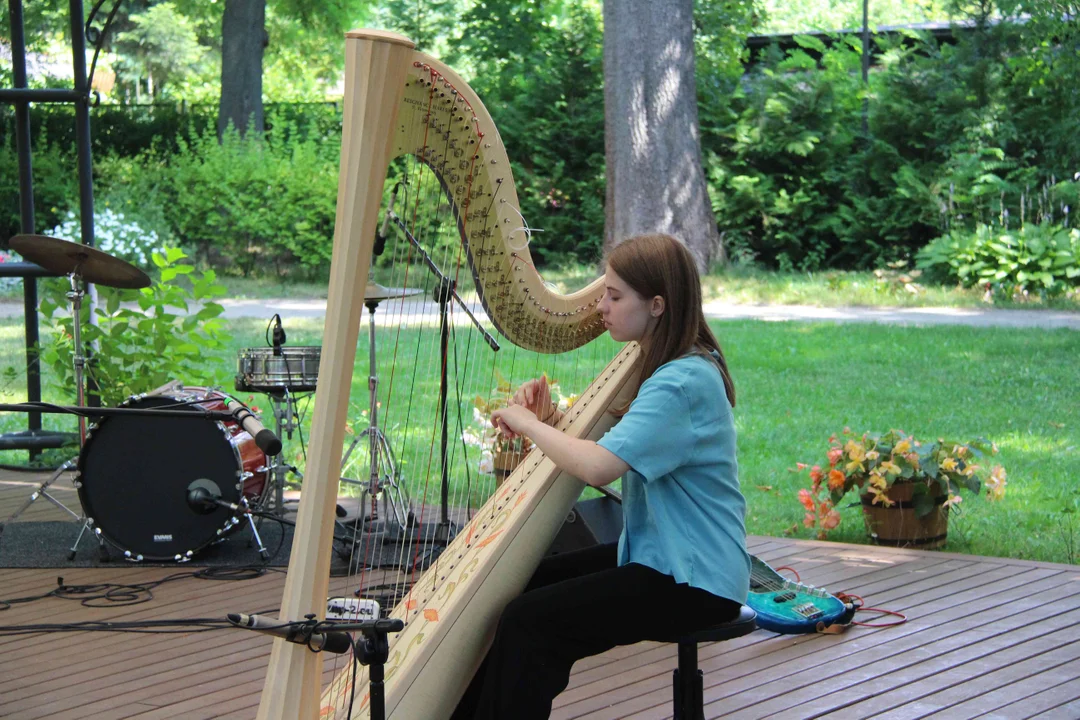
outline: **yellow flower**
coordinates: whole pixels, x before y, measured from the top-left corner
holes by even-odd
[[[905,455],[905,458],[912,467],[916,470],[920,469],[919,458],[918,453],[912,452]]]
[[[882,471],[892,475],[898,475],[901,473],[901,469],[894,463],[890,460],[883,461],[879,466]]]
[[[1003,498],[1005,492],[1006,480],[1006,473],[1004,469],[1000,464],[992,468],[990,475],[986,482],[988,495],[991,500],[999,500]]]
[[[889,507],[895,504],[893,500],[889,499],[884,492],[876,488],[871,488],[872,504],[881,504],[886,507]]]
[[[940,467],[941,470],[947,472],[955,472],[957,469],[957,465],[955,459],[951,457],[947,457],[941,462]]]
[[[980,469],[980,466],[976,464],[970,464],[965,467],[962,474],[968,477],[970,477],[975,474],[976,471]]]
[[[886,479],[879,473],[871,473],[869,483],[872,489],[877,489],[884,492],[888,486]]]
[[[865,447],[860,443],[858,443],[853,440],[849,440],[845,445],[844,449],[848,456],[853,462],[860,463],[864,460],[866,456]]]
[[[848,463],[845,467],[846,473],[851,474],[857,471],[864,471],[865,469],[861,463],[862,462],[854,461]]]
[[[911,445],[909,440],[905,439],[897,443],[897,444],[894,448],[894,454],[903,454],[909,452],[911,449]]]
[[[877,459],[880,455],[877,450],[872,450],[866,453],[866,459],[873,461]]]

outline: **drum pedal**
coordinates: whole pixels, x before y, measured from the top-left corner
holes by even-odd
[[[380,619],[380,604],[374,600],[358,598],[336,597],[328,599],[326,619],[331,620],[344,620],[355,621],[376,620]]]

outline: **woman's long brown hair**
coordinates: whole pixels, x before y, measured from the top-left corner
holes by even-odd
[[[695,351],[715,361],[710,353],[715,350],[719,355],[718,365],[724,382],[726,394],[731,406],[735,406],[735,389],[721,347],[704,318],[700,278],[693,257],[685,246],[673,237],[663,234],[648,234],[630,238],[618,245],[606,259],[606,266],[642,297],[648,299],[658,296],[664,298],[665,308],[649,340],[644,357],[638,388],[663,364]],[[614,414],[625,414],[624,408]]]

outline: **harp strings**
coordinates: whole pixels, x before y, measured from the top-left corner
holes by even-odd
[[[473,397],[482,397],[506,403],[520,382],[546,373],[550,378],[573,383],[565,389],[580,392],[614,354],[612,343],[592,342],[557,357],[524,350],[498,335],[491,317],[526,311],[526,294],[513,292],[515,268],[531,264],[526,253],[500,246],[497,209],[506,202],[503,178],[494,178],[486,189],[475,183],[483,138],[470,104],[430,66],[422,67],[430,79],[423,108],[409,102],[417,95],[408,91],[400,113],[405,154],[392,162],[386,189],[401,183],[402,208],[388,233],[389,266],[378,271],[390,288],[420,289],[419,295],[384,300],[377,308],[378,422],[393,451],[402,484],[417,516],[411,542],[399,545],[387,568],[369,567],[367,560],[381,538],[354,525],[350,574],[340,585],[363,596],[384,598],[383,613],[404,617],[418,593],[430,598],[439,590],[442,556],[435,558],[421,590],[422,552],[434,547],[442,480],[442,432],[447,434],[448,505],[460,533],[495,490],[495,477],[478,471],[483,449],[466,442],[466,433],[478,431],[473,416]],[[445,355],[441,346],[436,274],[426,265],[425,256],[454,284],[465,308],[450,300],[446,307],[448,338]],[[500,251],[511,256],[490,288],[479,287],[475,279],[493,267]],[[438,411],[438,371],[445,361],[448,377],[445,418]],[[444,130],[461,121],[470,126],[474,143],[466,157],[460,136]],[[463,309],[467,309],[498,342],[501,350],[492,351]],[[343,713],[354,693],[351,680],[335,697]],[[348,668],[353,659],[344,655],[333,659],[335,675]],[[355,687],[357,709],[353,717],[367,717],[359,708],[367,687]],[[360,452],[360,480],[366,480],[367,446]],[[532,235],[527,222],[515,206],[525,241]],[[548,326],[541,323],[537,329],[540,346],[547,340]],[[499,505],[490,501],[485,517],[494,521]],[[439,93],[449,93],[451,102],[438,102]],[[525,469],[530,475],[539,461],[533,460]],[[363,356],[357,368],[362,373],[367,361]],[[371,511],[368,497],[361,513]],[[494,391],[501,381],[506,385],[500,393]],[[360,404],[367,406],[366,387]]]

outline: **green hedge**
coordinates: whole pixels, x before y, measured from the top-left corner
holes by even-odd
[[[1080,134],[1080,29],[1034,12],[1027,22],[983,27],[944,47],[929,37],[876,37],[879,54],[867,88],[861,81],[861,45],[851,37],[799,39],[800,47],[782,54],[774,48],[748,75],[716,61],[698,67],[701,141],[717,221],[730,256],[779,269],[869,269],[911,260],[931,240],[953,231],[974,232],[978,224],[1011,227],[1044,223],[1067,225],[1067,210],[1079,206]],[[139,121],[96,115],[95,136],[112,148],[94,157],[98,197],[160,235],[195,251],[201,261],[231,273],[325,272],[332,242],[340,119],[333,105],[291,106],[270,115],[268,135],[258,141],[228,138],[219,146],[207,121],[181,123],[165,109]],[[507,144],[525,217],[538,232],[531,247],[540,262],[593,261],[599,256],[604,222],[603,82],[601,21],[596,8],[573,6],[553,22],[548,1],[529,6],[510,35],[496,34],[508,2],[492,0],[463,16],[463,35],[450,41],[449,64],[474,69],[470,82],[488,106]],[[73,161],[67,161],[70,138],[45,122],[35,173],[41,229],[51,227],[75,201]],[[10,134],[0,149],[1,234],[18,225]],[[865,100],[869,134],[862,132]]]

